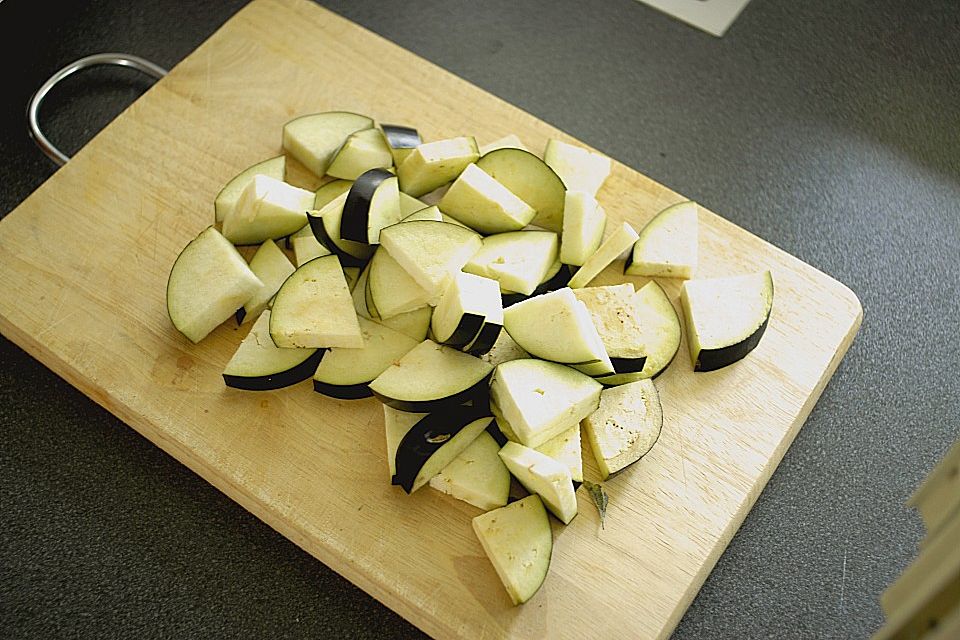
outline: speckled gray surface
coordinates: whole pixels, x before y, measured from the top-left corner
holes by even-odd
[[[960,360],[960,290],[960,6],[953,0],[902,2],[895,0],[754,0],[722,40],[697,32],[631,0],[452,3],[435,0],[415,3],[323,2],[327,6],[561,128],[690,197],[840,279],[859,294],[866,312],[862,331],[808,421],[681,623],[675,638],[854,638],[867,636],[882,623],[876,597],[913,556],[923,527],[902,503],[960,431],[960,385],[952,371]],[[275,533],[8,342],[0,339],[0,633],[7,637],[283,637],[404,638],[422,634]],[[71,59],[93,52],[122,49],[173,66],[244,3],[234,2],[77,3],[67,13],[50,1],[0,3],[0,43],[6,81],[0,116],[0,212],[10,211],[53,171],[26,136],[22,105],[44,77]],[[127,72],[95,71],[66,85],[43,111],[48,130],[67,149],[75,149],[138,94]],[[26,50],[14,44],[12,33],[34,43]]]

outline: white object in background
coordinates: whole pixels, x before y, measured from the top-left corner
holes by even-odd
[[[750,0],[638,0],[667,14],[715,36],[720,37],[724,35],[726,31]]]

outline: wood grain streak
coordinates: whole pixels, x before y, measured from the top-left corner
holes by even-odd
[[[856,296],[837,281],[708,211],[701,210],[701,277],[772,269],[777,294],[769,329],[755,353],[731,368],[694,376],[683,344],[672,366],[657,380],[666,413],[663,436],[650,455],[606,483],[611,498],[605,530],[585,494],[579,496],[581,513],[567,528],[557,525],[553,567],[542,591],[526,606],[513,608],[469,527],[476,509],[427,489],[408,497],[387,482],[381,408],[375,400],[348,402],[323,398],[304,385],[276,392],[246,393],[224,388],[219,373],[245,332],[227,322],[199,345],[191,345],[174,330],[165,316],[166,276],[179,250],[213,219],[213,199],[220,187],[245,166],[279,153],[280,126],[294,115],[332,109],[357,111],[387,122],[415,124],[427,140],[472,133],[482,144],[513,132],[536,151],[551,137],[570,136],[330,12],[302,0],[255,0],[114,121],[0,224],[0,330],[43,363],[287,537],[433,636],[444,638],[666,637],[671,632],[792,441],[853,339],[863,315]],[[681,196],[615,161],[613,173],[598,195],[613,221],[628,220],[637,228]],[[319,182],[291,163],[295,183],[315,187]],[[620,261],[600,276],[597,283],[622,281]],[[64,242],[64,211],[70,215],[73,242]],[[675,304],[680,283],[663,282]],[[584,468],[589,480],[598,475],[589,455]]]

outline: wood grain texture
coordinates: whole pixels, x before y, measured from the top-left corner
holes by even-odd
[[[650,455],[606,483],[611,499],[604,531],[586,494],[579,494],[581,514],[567,527],[556,526],[553,565],[542,591],[527,605],[513,608],[469,525],[477,509],[427,489],[409,497],[388,483],[381,409],[377,400],[337,401],[315,395],[307,384],[276,392],[250,393],[224,388],[219,374],[246,331],[227,323],[196,347],[176,332],[166,317],[164,291],[168,271],[181,248],[213,219],[213,197],[226,181],[244,167],[278,153],[281,124],[298,114],[331,109],[356,110],[380,121],[416,124],[426,140],[473,133],[481,144],[514,132],[532,149],[542,149],[548,137],[573,138],[326,10],[300,0],[255,0],[106,128],[65,166],[0,223],[0,331],[267,523],[433,636],[447,638],[663,637],[669,635],[772,473],[853,339],[863,315],[857,297],[842,284],[712,213],[701,210],[700,278],[772,269],[777,295],[768,329],[758,348],[743,362],[717,372],[693,375],[685,349],[658,381],[665,413],[663,436]],[[598,196],[613,221],[628,220],[638,228],[679,195],[615,161],[613,173]],[[622,281],[620,260],[594,283]],[[675,304],[680,284],[663,280]],[[587,455],[586,476],[597,479]]]

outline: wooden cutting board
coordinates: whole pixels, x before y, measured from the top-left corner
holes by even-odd
[[[212,198],[230,177],[252,163],[278,153],[282,123],[305,112],[341,109],[368,114],[379,121],[414,124],[428,140],[473,133],[482,144],[514,131],[535,151],[550,137],[571,138],[534,117],[328,11],[301,0],[255,0],[93,139],[80,153],[0,223],[0,330],[10,339],[290,539],[431,635],[443,638],[665,637],[671,632],[762,489],[853,339],[863,315],[856,296],[842,284],[712,213],[701,212],[701,278],[772,269],[777,289],[772,318],[759,348],[741,363],[715,373],[693,374],[684,348],[659,381],[665,416],[663,435],[650,455],[606,484],[611,499],[605,530],[584,491],[579,492],[580,515],[567,527],[556,526],[552,569],[541,592],[526,606],[512,607],[470,527],[475,508],[427,489],[409,497],[388,483],[381,408],[377,400],[335,401],[313,393],[308,383],[277,392],[253,393],[225,389],[219,374],[245,332],[227,323],[196,347],[180,336],[166,318],[164,293],[167,274],[180,249],[213,219]],[[638,229],[658,211],[681,196],[618,163],[598,196],[613,220],[628,219]],[[620,281],[621,262],[602,276],[605,282]],[[679,285],[665,283],[676,303]]]

